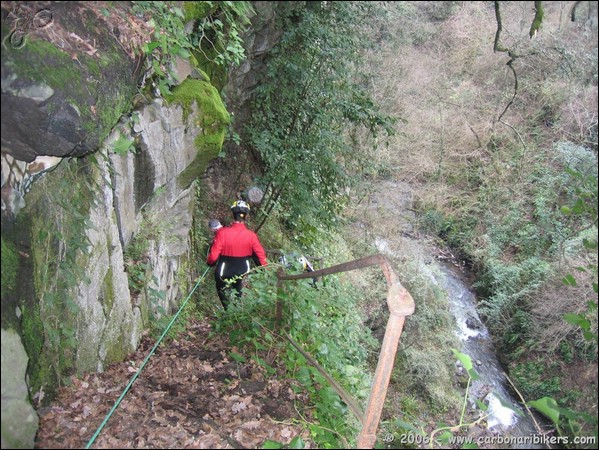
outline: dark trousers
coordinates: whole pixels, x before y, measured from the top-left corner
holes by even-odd
[[[229,257],[221,256],[218,261],[215,270],[215,280],[217,292],[220,300],[225,310],[226,310],[231,299],[231,294],[240,297],[242,290],[242,276],[250,271],[250,263],[248,257]]]
[[[230,295],[233,294],[237,297],[241,297],[242,285],[242,277],[224,278],[224,279],[219,276],[218,272],[215,272],[215,282],[218,295],[221,302],[225,310],[227,309],[231,298]]]

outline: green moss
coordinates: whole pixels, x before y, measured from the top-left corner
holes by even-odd
[[[214,2],[196,1],[191,1],[189,2],[184,2],[183,7],[184,9],[185,21],[200,19],[205,18],[217,10],[217,6]]]
[[[64,52],[49,42],[41,40],[30,40],[24,48],[17,50],[8,48],[9,57],[9,61],[16,66],[18,74],[37,82],[44,83],[56,90],[60,89],[62,90],[71,89],[81,90],[84,81],[81,71],[73,70],[72,66],[73,61],[70,55]]]
[[[230,117],[216,88],[206,81],[188,79],[174,89],[172,95],[167,98],[168,102],[182,105],[185,119],[191,114],[193,104],[197,104],[198,110],[196,122],[202,129],[201,133],[195,138],[195,143],[198,153],[195,159],[179,176],[178,183],[181,188],[186,188],[204,171],[210,161],[218,156],[224,142],[226,128],[230,122]]]
[[[207,81],[191,79],[187,79],[181,84],[173,89],[172,94],[166,97],[167,103],[173,103],[182,105],[184,110],[184,117],[186,120],[192,110],[193,103],[196,103],[200,111],[199,124],[204,127],[218,127],[230,124],[230,117],[224,105],[217,89]]]
[[[104,278],[102,290],[103,294],[104,311],[107,316],[112,309],[114,302],[115,295],[114,291],[113,278],[113,274],[112,267],[109,266],[108,270]]]
[[[1,261],[2,265],[1,276],[1,293],[2,297],[14,292],[19,262],[17,251],[14,245],[7,241],[6,242],[2,236],[1,243]]]
[[[104,364],[107,365],[117,362],[123,361],[126,357],[131,349],[129,347],[124,341],[125,330],[119,330],[119,334],[117,340],[112,343],[107,349],[106,356],[104,360]],[[127,330],[128,333],[131,330]]]
[[[50,258],[45,258],[31,246],[30,257],[22,259],[22,264],[17,275],[17,292],[21,314],[19,325],[24,347],[29,357],[29,362],[27,370],[28,384],[32,393],[38,392],[42,388],[47,396],[46,400],[52,399],[59,384],[59,380],[48,355],[44,348],[46,337],[40,309],[41,305],[38,294],[40,287],[40,275],[36,275],[36,266],[39,274],[48,274],[39,269],[39,262],[44,262],[47,267]],[[31,231],[34,221],[29,206],[18,214],[16,226],[21,232],[21,239],[29,241],[27,237],[32,235]],[[3,265],[2,270],[3,278],[6,265],[4,263],[5,251],[3,246],[2,253]],[[45,237],[46,245],[53,245],[51,238]],[[28,204],[32,201],[28,196]],[[4,279],[1,284],[4,286]]]
[[[188,259],[182,257],[179,263],[179,267],[175,275],[176,282],[179,289],[184,295],[191,290],[191,286],[189,286],[190,266]]]
[[[23,316],[23,335],[27,337],[26,348],[33,361],[28,370],[28,374],[38,387],[58,384],[74,372],[77,346],[84,345],[76,340],[79,316],[79,307],[75,300],[81,280],[88,280],[86,273],[89,262],[90,242],[86,234],[90,207],[94,202],[94,186],[89,180],[94,178],[89,162],[85,159],[64,161],[55,171],[56,176],[41,178],[28,194],[28,205],[24,212],[28,217],[28,227],[30,227],[32,278],[35,289]],[[110,283],[104,290],[111,292]],[[43,310],[43,323],[39,316]]]
[[[97,96],[98,85],[87,81],[86,71],[73,67],[73,60],[70,55],[62,51],[50,43],[42,40],[31,40],[21,51],[9,50],[9,65],[14,65],[16,74],[38,83],[42,83],[50,87],[56,92],[62,92],[71,103],[76,105],[78,110],[82,113],[84,122],[96,122],[95,126],[97,129],[97,121],[94,117],[89,106],[89,100]],[[100,70],[96,61],[81,56],[81,60],[85,62],[85,66],[92,77],[99,78]]]
[[[223,89],[227,81],[227,68],[223,65],[214,64],[214,61],[219,54],[215,48],[211,47],[200,51],[192,51],[193,55],[197,62],[197,64],[205,69],[204,73],[211,81],[214,86],[218,89]]]
[[[151,305],[149,300],[143,299],[139,302],[139,306],[142,323],[144,327],[147,327],[150,323],[151,325]]]
[[[210,161],[217,157],[223,144],[225,135],[225,131],[223,128],[222,132],[215,133],[210,135],[201,135],[197,136],[194,142],[198,150],[198,154],[194,160],[178,177],[178,186],[183,189],[187,188],[196,179],[204,172]]]
[[[206,81],[211,82],[211,79],[207,72],[201,69],[195,57],[191,56],[190,61],[193,61],[195,65],[197,71],[200,73],[201,77],[198,77],[201,79]]]
[[[31,392],[34,393],[43,389],[46,396],[46,401],[50,401],[55,395],[60,383],[47,354],[44,350],[44,340],[43,325],[40,315],[39,308],[29,309],[23,306],[22,311],[22,320],[21,322],[23,343],[29,358],[29,362],[27,372],[29,378],[28,383]]]
[[[97,108],[100,123],[106,131],[102,136],[102,139],[106,138],[110,130],[119,120],[123,113],[131,108],[131,100],[128,93],[116,92],[114,97],[98,99]],[[90,126],[92,130],[98,127],[97,118],[94,119],[86,123],[84,127]]]
[[[131,108],[131,98],[135,92],[135,84],[126,78],[129,73],[121,68],[129,62],[116,50],[103,52],[98,56],[91,57],[82,52],[78,53],[75,61],[70,54],[63,51],[50,42],[38,39],[29,39],[25,47],[19,49],[9,48],[2,52],[6,65],[12,68],[18,77],[47,85],[55,91],[57,100],[50,100],[45,107],[48,114],[52,114],[55,101],[71,103],[80,114],[80,128],[87,133],[86,140],[93,148],[104,140],[123,114]]]

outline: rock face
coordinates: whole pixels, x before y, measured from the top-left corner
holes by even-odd
[[[112,362],[119,361],[137,347],[141,334],[151,320],[174,311],[183,294],[179,286],[187,286],[193,274],[186,271],[190,257],[190,232],[193,221],[194,183],[181,184],[181,175],[197,159],[214,157],[206,148],[198,147],[198,139],[207,131],[199,125],[203,112],[196,104],[185,118],[183,108],[175,103],[168,107],[160,98],[136,112],[135,124],[124,122],[116,128],[94,156],[65,160],[52,172],[35,183],[27,195],[27,206],[19,213],[15,228],[31,227],[26,254],[32,265],[31,281],[36,289],[23,309],[26,333],[43,335],[43,344],[29,346],[37,376],[32,376],[32,388],[37,389],[49,382],[41,369],[50,362],[51,354],[60,349],[59,369],[78,372],[99,371]],[[115,152],[121,142],[131,142],[131,147],[125,152]],[[227,124],[224,120],[216,129],[222,133]]]
[[[129,46],[139,37],[126,28],[139,19],[131,15],[119,15],[126,2],[117,2],[108,19],[97,2],[3,2],[2,103],[2,335],[3,447],[32,447],[38,420],[27,399],[33,398],[39,403],[51,396],[60,379],[77,372],[100,371],[134,351],[150,322],[175,311],[190,287],[197,259],[191,241],[197,179],[221,150],[230,118],[218,92],[208,79],[183,64],[172,97],[147,101],[139,108],[132,108],[142,65]],[[275,15],[271,2],[256,2],[258,30],[247,33],[249,62],[234,71],[226,88],[235,98],[228,110],[247,111],[248,90],[259,80],[251,71],[261,66],[260,59],[279,36],[272,25]],[[42,12],[51,19],[42,26],[25,30],[23,41],[12,36],[24,17],[33,18]],[[5,355],[13,355],[18,361],[5,361]],[[15,393],[5,400],[4,391]]]
[[[115,7],[111,17],[106,16],[94,2],[8,2],[2,4],[2,40],[3,44],[1,64],[2,138],[2,220],[12,219],[25,204],[24,197],[30,185],[30,178],[37,173],[33,162],[43,158],[54,157],[53,166],[57,164],[58,158],[83,156],[97,150],[123,113],[130,107],[131,99],[135,93],[141,65],[129,45],[136,40],[134,35],[119,32],[124,26],[123,19],[116,19],[124,12]],[[21,170],[11,171],[8,159],[20,161]],[[126,45],[120,41],[129,37],[133,41]]]
[[[10,153],[15,159],[31,162],[39,155],[64,156],[81,156],[95,151],[128,105],[137,85],[136,62],[114,34],[118,25],[114,18],[120,11],[114,10],[112,20],[90,2],[47,2],[47,7],[41,2],[15,2],[10,6],[2,5],[2,13],[11,29],[3,25],[2,32],[3,45],[1,70],[2,86],[2,151]],[[12,38],[14,31],[23,31],[23,39],[16,42]]]

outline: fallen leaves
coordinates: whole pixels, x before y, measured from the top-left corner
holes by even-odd
[[[269,380],[263,368],[248,357],[241,361],[233,360],[226,336],[210,335],[210,325],[205,322],[191,324],[193,332],[189,331],[178,339],[158,348],[92,445],[95,448],[260,448],[268,440],[287,444],[299,434],[310,448],[309,432],[294,424],[297,417],[292,402],[296,395],[291,388],[291,381]],[[138,351],[125,362],[109,367],[104,373],[88,374],[79,379],[73,378],[72,386],[62,389],[53,407],[39,408],[40,425],[35,448],[81,448],[86,446],[132,377],[137,371],[154,342],[146,338]],[[238,353],[244,353],[238,349],[233,350]]]

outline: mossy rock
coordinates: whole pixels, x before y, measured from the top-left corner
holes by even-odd
[[[193,110],[193,105],[197,106],[197,112],[192,118],[201,129],[200,133],[195,139],[195,143],[198,153],[195,159],[179,176],[178,183],[181,188],[185,188],[190,185],[192,181],[202,174],[211,160],[217,157],[221,150],[223,145],[227,128],[231,120],[230,116],[224,105],[217,89],[208,81],[189,79],[173,89],[172,94],[165,99],[170,103],[180,104],[183,108],[184,116],[188,119]]]
[[[2,115],[2,147],[17,159],[31,162],[37,155],[68,156],[81,156],[96,150],[123,114],[130,108],[131,100],[137,89],[136,67],[140,66],[125,50],[114,33],[108,33],[107,29],[113,29],[112,21],[125,12],[114,7],[105,17],[92,2],[51,2],[47,8],[52,18],[51,24],[38,30],[31,30],[20,45],[11,44],[11,33],[16,25],[8,20],[2,23],[2,106],[12,113]],[[12,15],[25,15],[35,13],[24,3]]]

